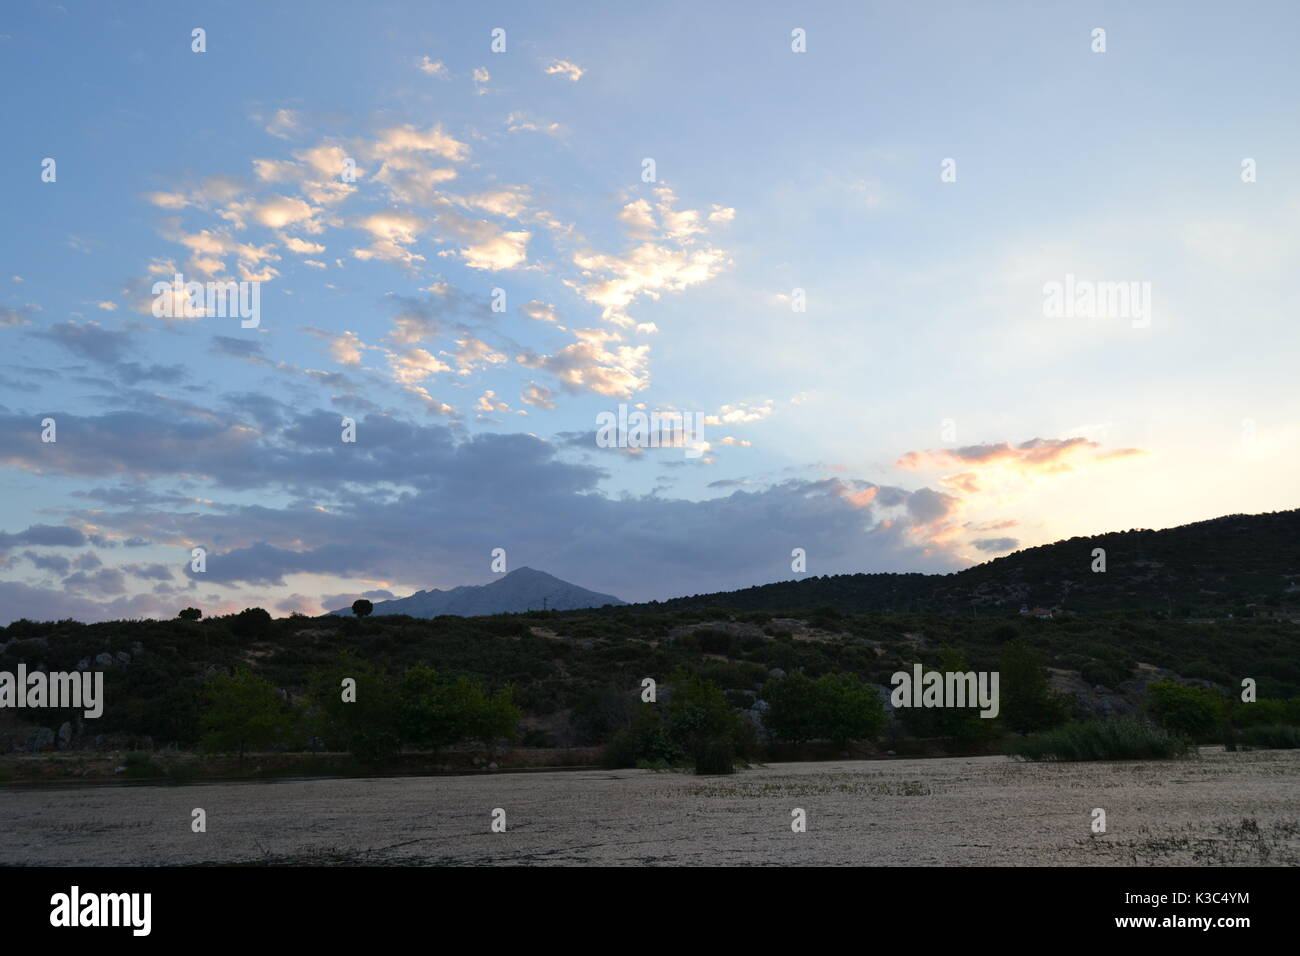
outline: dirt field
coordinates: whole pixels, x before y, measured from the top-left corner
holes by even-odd
[[[1300,750],[1230,753],[1206,747],[1198,758],[1174,762],[1027,764],[1000,757],[775,764],[720,778],[635,770],[502,774],[451,777],[340,779],[178,786],[0,787],[0,864],[187,864],[210,863],[451,865],[965,865],[1300,864]],[[207,833],[190,832],[194,807],[207,813]],[[1106,810],[1106,833],[1091,833],[1093,808]],[[806,810],[807,831],[791,832],[792,809]],[[505,809],[506,833],[490,832],[494,808]]]

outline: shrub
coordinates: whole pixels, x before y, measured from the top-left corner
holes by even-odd
[[[734,772],[735,754],[731,743],[728,739],[707,740],[695,756],[695,774],[729,774]]]
[[[1148,688],[1147,709],[1151,716],[1159,725],[1172,732],[1200,741],[1211,739],[1226,720],[1226,702],[1222,695],[1206,688],[1187,686],[1168,681],[1151,683]]]
[[[1300,727],[1281,725],[1261,725],[1249,727],[1242,731],[1239,737],[1240,742],[1246,746],[1264,749],[1300,749]]]
[[[1073,723],[1012,742],[1010,750],[1013,755],[1030,761],[1076,761],[1099,760],[1167,759],[1184,755],[1191,749],[1191,742],[1185,738],[1141,719],[1126,717]]]
[[[136,779],[160,777],[164,775],[164,770],[153,761],[149,753],[140,751],[134,751],[126,754],[124,758],[125,774],[128,778]]]
[[[642,707],[636,714],[630,726],[616,733],[603,750],[601,760],[602,765],[611,768],[621,768],[638,766],[643,762],[668,766],[680,764],[686,756],[682,747],[672,739],[661,710],[656,705]]]

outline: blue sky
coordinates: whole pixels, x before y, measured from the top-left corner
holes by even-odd
[[[0,15],[5,141],[0,153],[0,339],[0,618],[166,616],[191,603],[212,613],[257,604],[278,614],[491,579],[490,551],[629,601],[793,578],[791,549],[805,549],[809,574],[889,570],[947,571],[1058,538],[1294,507],[1297,483],[1296,296],[1300,73],[1290,48],[1300,16],[1293,4],[658,4],[480,4],[12,3]],[[597,447],[596,417],[621,405],[705,416],[701,452]],[[181,272],[186,280],[259,283],[259,327],[229,317],[155,318],[152,285]],[[1046,315],[1044,287],[1069,275],[1085,282],[1147,284],[1149,314]],[[207,571],[190,570],[191,548],[208,550]],[[357,421],[357,442],[340,441],[341,418]],[[57,422],[57,442],[40,441],[44,418]],[[791,50],[793,29],[806,31],[806,53]]]

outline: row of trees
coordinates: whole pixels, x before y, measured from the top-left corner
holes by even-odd
[[[629,725],[616,734],[606,751],[606,761],[616,766],[674,764],[689,761],[710,772],[729,772],[734,761],[757,754],[759,747],[757,727],[729,704],[722,690],[712,682],[679,670],[671,680],[672,692],[664,704],[644,705],[631,715]],[[798,671],[769,679],[762,688],[762,726],[773,738],[798,745],[821,739],[842,748],[852,741],[877,739],[890,721],[879,690],[853,673],[832,673],[813,679]],[[908,708],[894,711],[901,728],[916,737],[944,737],[967,743],[992,740],[1009,730],[1021,733],[1057,727],[1069,718],[1068,698],[1050,691],[1042,658],[1020,641],[1010,642],[1003,649],[1000,676],[1000,715],[998,719],[981,718],[979,705],[963,708]],[[968,672],[965,656],[947,645],[940,651],[939,670]]]
[[[1150,717],[1165,729],[1201,743],[1222,739],[1231,743],[1236,732],[1253,728],[1276,726],[1300,727],[1300,697],[1287,700],[1269,699],[1247,702],[1207,687],[1185,685],[1168,681],[1151,683],[1148,688],[1147,710]]]
[[[336,664],[312,673],[304,700],[295,703],[262,677],[246,668],[214,677],[207,685],[205,696],[207,708],[201,719],[202,743],[206,750],[239,753],[268,747],[301,748],[315,738],[328,749],[346,751],[363,760],[375,761],[407,747],[437,752],[446,747],[473,741],[492,751],[502,742],[516,740],[523,712],[513,701],[513,690],[508,686],[494,693],[474,679],[444,675],[423,664],[413,665],[395,679],[368,662],[344,655]]]

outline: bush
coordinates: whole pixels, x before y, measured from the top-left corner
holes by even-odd
[[[133,779],[156,778],[164,775],[164,770],[153,761],[150,754],[146,752],[134,751],[126,754],[124,758],[125,776]]]
[[[1168,681],[1151,683],[1148,688],[1147,709],[1152,718],[1162,727],[1172,732],[1200,741],[1212,739],[1226,720],[1226,701],[1223,696],[1207,688],[1187,686]]]
[[[1191,742],[1185,738],[1141,719],[1127,717],[1072,723],[1013,742],[1010,749],[1013,756],[1032,761],[1077,761],[1100,760],[1167,759],[1185,755],[1191,748]]]
[[[1278,725],[1251,726],[1241,732],[1239,739],[1243,745],[1262,749],[1300,749],[1300,728],[1294,726]]]
[[[695,774],[729,774],[734,772],[735,754],[730,741],[725,739],[706,741],[695,756]]]
[[[643,762],[667,766],[681,764],[686,756],[684,750],[670,735],[666,721],[661,715],[658,705],[644,706],[638,710],[630,726],[616,733],[602,753],[601,764],[609,768],[623,768],[639,766]]]

